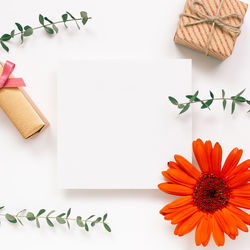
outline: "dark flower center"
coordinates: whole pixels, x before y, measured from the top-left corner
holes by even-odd
[[[196,205],[200,210],[205,212],[214,213],[216,210],[221,209],[227,206],[230,195],[230,190],[227,185],[225,181],[220,177],[218,177],[212,174],[203,174],[194,189],[194,196],[193,194],[194,201]]]

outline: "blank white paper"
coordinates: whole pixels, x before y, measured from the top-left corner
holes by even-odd
[[[58,71],[58,175],[59,187],[67,189],[154,189],[162,180],[161,172],[166,168],[168,161],[172,160],[175,153],[179,153],[191,160],[192,127],[191,112],[179,117],[177,107],[169,102],[168,96],[184,95],[191,90],[191,60],[157,60],[149,61],[127,60],[98,60],[88,61],[74,61],[62,62]]]

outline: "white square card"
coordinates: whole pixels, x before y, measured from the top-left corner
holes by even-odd
[[[174,153],[180,153],[191,160],[192,125],[190,113],[179,116],[177,111],[168,100],[169,95],[184,95],[191,90],[191,60],[155,60],[151,61],[121,60],[96,60],[94,61],[69,61],[61,64],[58,74],[58,168],[59,187],[69,189],[154,189],[162,180],[161,171],[165,169],[168,161],[173,159]]]

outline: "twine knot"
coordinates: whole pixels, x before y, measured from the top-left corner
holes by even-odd
[[[184,13],[179,16],[182,17],[186,17],[191,18],[195,21],[187,23],[184,24],[185,27],[201,24],[204,23],[208,23],[212,25],[211,31],[208,38],[207,43],[206,50],[205,54],[208,56],[210,43],[211,43],[215,25],[216,25],[226,32],[232,32],[236,34],[237,36],[241,33],[240,29],[242,25],[243,21],[243,16],[237,13],[232,13],[228,15],[221,16],[220,14],[223,4],[225,0],[221,0],[220,4],[215,15],[213,15],[201,1],[197,0],[193,0],[190,5],[191,13],[193,14],[188,14]],[[225,21],[230,18],[234,18],[238,20],[239,24],[230,24]],[[201,7],[202,11],[201,11],[199,7]]]

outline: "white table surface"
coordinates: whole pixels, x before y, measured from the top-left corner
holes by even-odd
[[[53,38],[48,37],[43,31],[38,31],[21,46],[16,43],[10,44],[11,52],[7,54],[1,50],[1,60],[11,60],[17,64],[15,75],[23,77],[28,85],[27,90],[50,121],[50,128],[34,140],[23,140],[2,112],[0,114],[1,179],[0,184],[1,204],[5,205],[8,211],[13,213],[23,208],[34,210],[42,208],[62,210],[72,207],[75,215],[79,213],[86,216],[93,213],[100,214],[109,213],[109,221],[113,231],[110,235],[100,228],[87,234],[76,228],[70,232],[60,225],[52,229],[43,224],[41,229],[37,229],[27,221],[24,227],[9,224],[3,221],[0,228],[0,246],[4,249],[102,249],[182,249],[189,250],[195,248],[193,233],[180,239],[173,235],[173,227],[169,222],[165,222],[158,212],[163,206],[175,198],[155,190],[122,190],[65,191],[57,189],[56,182],[56,134],[57,130],[56,117],[56,73],[57,63],[59,59],[104,58],[193,58],[193,76],[194,90],[203,85],[207,85],[207,89],[217,89],[217,83],[223,83],[225,89],[238,82],[244,81],[247,87],[249,83],[249,73],[250,37],[249,26],[250,18],[248,13],[240,36],[233,54],[228,60],[222,63],[214,59],[205,57],[201,54],[174,44],[173,39],[179,15],[184,5],[184,0],[109,0],[103,1],[99,0],[41,1],[17,1],[2,2],[0,29],[3,33],[11,30],[15,22],[33,25],[38,24],[37,19],[39,12],[56,20],[66,9],[76,15],[80,10],[86,10],[94,18],[80,32],[71,24],[69,30],[65,31],[62,24],[59,34]],[[249,234],[241,233],[235,242],[227,239],[225,249],[249,249]],[[194,127],[194,137],[199,136],[199,128]],[[214,243],[210,243],[208,249],[215,249]]]

